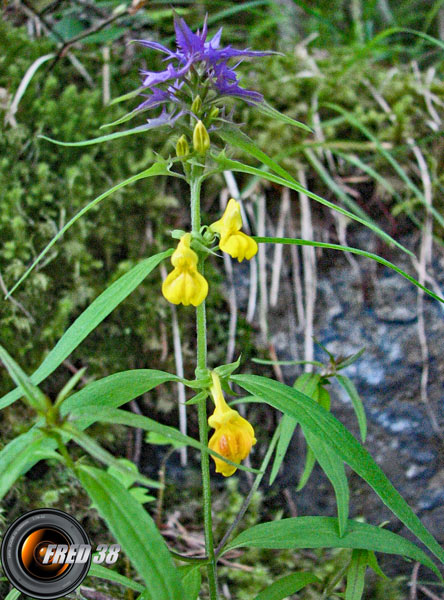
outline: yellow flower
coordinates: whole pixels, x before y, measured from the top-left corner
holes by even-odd
[[[220,240],[219,245],[220,249],[239,261],[240,262],[246,257],[248,261],[258,252],[258,246],[255,240],[241,231],[242,225],[242,219],[240,209],[240,203],[231,198],[229,201],[222,218],[211,225],[210,229],[215,232],[220,234]]]
[[[211,373],[213,384],[210,390],[215,403],[215,409],[212,415],[208,419],[209,426],[216,429],[208,444],[209,448],[214,451],[234,462],[239,463],[247,457],[256,441],[253,428],[247,420],[240,416],[238,412],[228,406],[224,398],[219,377],[214,371]],[[216,467],[216,472],[221,474],[226,477],[233,475],[236,470],[236,467],[227,463],[221,459],[213,456]]]
[[[191,234],[188,233],[181,237],[179,244],[171,257],[171,263],[175,267],[163,282],[162,288],[162,292],[165,298],[170,302],[174,304],[182,304],[186,306],[190,304],[197,306],[201,304],[205,299],[208,293],[208,284],[206,280],[197,270],[198,258],[197,254],[190,248]]]

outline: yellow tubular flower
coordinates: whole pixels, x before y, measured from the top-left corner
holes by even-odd
[[[240,209],[240,203],[231,198],[229,201],[222,218],[211,225],[210,229],[220,235],[220,240],[219,245],[220,249],[239,261],[240,263],[245,257],[248,261],[258,252],[258,246],[255,240],[241,231],[242,225],[242,219]]]
[[[162,293],[167,300],[174,304],[182,304],[186,306],[190,304],[197,306],[201,304],[205,299],[208,293],[208,284],[206,280],[197,270],[198,258],[197,254],[190,248],[191,238],[191,234],[188,233],[181,237],[179,244],[171,257],[171,263],[175,267],[163,282],[162,289]]]
[[[210,390],[215,403],[215,409],[212,415],[208,419],[209,426],[216,429],[208,444],[209,448],[214,451],[234,462],[239,463],[247,457],[256,441],[253,428],[247,420],[240,416],[238,412],[228,406],[224,398],[219,377],[214,371],[211,374],[213,382]],[[216,457],[212,456],[216,466],[216,472],[221,474],[226,477],[233,475],[236,470],[235,466],[231,465]]]

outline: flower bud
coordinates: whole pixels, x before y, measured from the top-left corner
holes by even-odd
[[[206,129],[204,124],[199,120],[196,125],[194,129],[193,136],[193,144],[194,150],[198,152],[199,154],[204,155],[210,147],[210,140],[209,135]]]
[[[202,101],[199,94],[194,99],[191,106],[191,110],[194,114],[198,116],[200,113],[202,106]]]
[[[186,136],[182,135],[178,140],[176,146],[176,153],[177,157],[181,157],[185,156],[189,154],[189,147]]]
[[[209,117],[211,120],[215,119],[218,115],[220,111],[219,107],[213,106],[210,111],[209,113]]]

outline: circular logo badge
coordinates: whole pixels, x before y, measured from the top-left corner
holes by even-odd
[[[8,529],[3,538],[1,549],[1,561],[5,574],[10,582],[17,590],[38,600],[54,600],[62,597],[75,590],[82,582],[88,573],[91,561],[91,548],[89,539],[83,528],[72,516],[55,509],[41,509],[27,513],[15,521]]]

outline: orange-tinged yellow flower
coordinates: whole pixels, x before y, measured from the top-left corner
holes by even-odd
[[[212,375],[213,384],[210,389],[213,398],[215,403],[215,409],[212,415],[208,419],[209,426],[216,429],[208,444],[209,448],[214,451],[234,462],[239,463],[247,457],[256,441],[253,428],[247,420],[240,416],[238,412],[228,406],[224,398],[219,377],[213,370]],[[233,475],[236,470],[236,467],[227,463],[221,459],[213,456],[216,467],[216,472],[221,474],[226,477]]]
[[[240,208],[240,203],[232,198],[228,203],[222,218],[211,225],[210,229],[220,235],[220,240],[219,245],[220,249],[239,261],[240,263],[245,257],[248,261],[258,252],[258,246],[255,240],[241,231],[242,225],[242,218]]]
[[[190,248],[191,238],[191,234],[188,233],[181,237],[179,244],[171,257],[171,263],[175,267],[163,282],[162,288],[162,292],[165,298],[170,302],[174,304],[182,304],[186,306],[190,304],[197,306],[201,304],[205,299],[208,293],[208,284],[206,280],[197,270],[198,258],[197,254]]]

